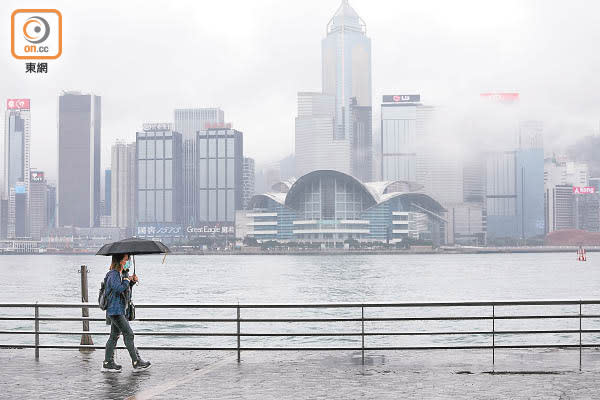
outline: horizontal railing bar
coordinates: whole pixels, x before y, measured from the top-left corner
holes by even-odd
[[[457,335],[508,335],[535,334],[584,333],[600,333],[600,329],[585,329],[581,330],[575,329],[563,329],[561,330],[518,330],[496,331],[431,331],[415,332],[366,332],[363,334],[359,332],[316,332],[306,333],[302,332],[298,333],[240,333],[240,336],[251,337],[310,337],[355,336],[412,336]],[[220,332],[179,332],[167,331],[151,332],[137,331],[136,336],[233,336],[237,336],[237,333]],[[15,330],[11,331],[0,331],[0,335],[9,334],[17,334],[64,335],[109,335],[111,332],[93,331],[20,331]]]
[[[105,335],[107,336],[111,333],[108,331],[104,332],[100,331],[29,331],[0,331],[0,335],[5,334],[22,334],[59,335],[94,335],[98,336]],[[136,331],[135,336],[237,336],[237,333],[211,333],[189,332],[144,332]]]
[[[0,344],[0,348],[7,348],[11,349],[16,348],[30,348],[51,349],[80,349],[84,348],[89,349],[103,349],[106,347],[102,345],[41,345],[37,346],[29,344]],[[137,349],[144,350],[174,350],[178,351],[187,350],[216,351],[234,351],[238,348],[222,347],[208,347],[186,346],[136,346]],[[116,349],[127,349],[123,346],[117,346]]]
[[[478,316],[456,317],[380,317],[364,318],[364,321],[374,322],[381,321],[450,321],[473,320],[510,320],[533,319],[579,319],[580,315],[518,315],[514,316]],[[343,322],[360,322],[362,318],[244,318],[240,322]],[[236,322],[236,318],[136,318],[136,322]],[[39,317],[38,321],[81,321],[104,322],[107,318],[81,317]],[[36,321],[35,317],[0,317],[0,320],[29,321]],[[582,315],[581,319],[600,319],[600,315]]]
[[[391,350],[457,350],[480,349],[524,349],[547,348],[600,348],[599,344],[563,344],[542,344],[538,345],[479,345],[457,346],[393,346],[371,347],[365,347],[364,350],[374,351]],[[240,351],[322,351],[337,350],[360,351],[361,347],[241,347]],[[205,347],[183,346],[138,346],[137,348],[143,350],[191,350],[214,351],[237,351],[237,347]],[[38,348],[53,349],[78,349],[82,348],[97,349],[104,349],[104,346],[96,345],[39,345]],[[36,348],[36,346],[31,344],[0,344],[0,348]],[[117,349],[125,349],[125,346],[118,346]]]
[[[537,334],[577,333],[579,333],[579,330],[517,330],[513,331],[467,331],[415,332],[366,332],[363,334],[360,332],[356,333],[352,332],[340,333],[263,333],[243,333],[239,336],[254,336],[258,337],[263,336],[285,336],[289,337],[316,336],[362,336],[412,336],[445,335],[490,335],[494,334],[498,335]],[[582,333],[600,333],[600,329],[594,330],[581,330]]]
[[[271,304],[267,303],[261,304],[197,304],[193,303],[163,304],[145,304],[147,303],[135,304],[139,308],[221,308],[225,309],[250,308],[258,309],[263,308],[358,308],[362,307],[369,308],[402,307],[467,307],[498,306],[539,305],[561,305],[600,304],[600,300],[508,300],[504,301],[480,301],[448,302],[412,302],[390,303],[376,303],[372,302],[364,303],[305,303]],[[98,303],[0,303],[0,308],[38,307],[43,308],[98,308]]]
[[[236,319],[226,318],[136,318],[135,321],[140,322],[236,322]],[[39,317],[38,321],[82,321],[105,322],[107,318],[79,317]],[[36,317],[0,317],[0,320],[10,320],[35,321]]]

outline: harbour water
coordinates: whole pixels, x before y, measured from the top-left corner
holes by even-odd
[[[574,253],[554,253],[549,254],[421,255],[268,256],[168,256],[162,265],[162,256],[137,256],[136,261],[140,284],[134,288],[134,301],[138,303],[310,303],[456,301],[554,299],[600,299],[600,253],[590,253],[587,262],[578,262]],[[0,302],[80,302],[79,265],[87,265],[89,270],[90,301],[95,302],[99,285],[107,270],[109,259],[98,256],[6,256],[0,257]],[[489,330],[490,321],[371,323],[366,329],[381,331]],[[243,326],[244,332],[307,332],[344,331],[360,332],[360,326],[354,323],[256,325],[248,323]],[[481,336],[369,338],[369,345],[414,345],[450,343],[487,343],[489,337]],[[304,338],[244,338],[245,344],[260,346],[305,345],[341,345],[356,344],[360,338],[308,337]],[[235,324],[159,323],[133,322],[134,331],[178,331],[235,332]],[[137,345],[216,345],[233,346],[234,338],[219,338],[137,336]],[[368,310],[379,315],[488,315],[491,310],[483,308]],[[158,310],[138,309],[138,317],[234,317],[233,310]],[[245,310],[244,316],[356,316],[356,310]],[[579,321],[496,321],[496,329],[514,329],[575,328]],[[578,313],[574,306],[536,308],[530,305],[526,310],[506,307],[496,313]],[[528,342],[551,343],[571,343],[576,339],[572,334],[527,336]],[[81,330],[81,322],[41,323],[43,330]],[[32,321],[0,321],[0,330],[11,329],[32,330]],[[42,343],[78,343],[78,336],[43,335]],[[0,343],[33,343],[32,335],[0,335]],[[42,310],[42,315],[80,315],[81,310]],[[0,309],[1,315],[21,315],[32,313],[31,309]],[[91,330],[106,332],[109,328],[102,322],[93,322]],[[522,341],[521,335],[496,339],[496,343]],[[587,329],[598,328],[600,321],[586,319]],[[585,341],[600,341],[600,337],[588,333]],[[97,335],[94,340],[102,345],[107,338]],[[99,310],[91,310],[91,316],[103,316]],[[591,305],[585,312],[598,312]]]

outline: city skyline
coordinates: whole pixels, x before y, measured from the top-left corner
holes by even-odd
[[[283,5],[264,3],[254,4],[254,13],[264,17],[263,27],[243,19],[243,11],[247,5],[239,3],[230,17],[247,27],[250,33],[244,41],[206,18],[203,27],[183,25],[162,42],[145,30],[146,41],[128,36],[129,45],[139,46],[139,52],[164,51],[168,54],[181,53],[190,44],[183,37],[193,37],[200,41],[200,53],[212,55],[214,62],[197,64],[193,56],[176,63],[161,58],[151,61],[121,54],[128,44],[100,38],[99,30],[111,40],[121,29],[104,32],[100,28],[107,17],[106,11],[87,13],[84,6],[71,5],[65,13],[65,55],[51,65],[47,78],[27,76],[21,72],[22,63],[6,63],[7,74],[0,78],[0,86],[6,98],[32,98],[32,166],[45,171],[50,182],[56,180],[57,157],[46,150],[56,148],[56,104],[60,91],[72,89],[95,93],[103,97],[102,170],[109,165],[110,148],[116,139],[131,141],[143,121],[170,120],[174,109],[182,107],[219,107],[227,112],[234,126],[257,138],[247,144],[246,155],[256,159],[258,165],[285,157],[292,152],[296,92],[300,90],[318,90],[320,81],[320,53],[317,44],[323,37],[323,25],[341,4],[333,0],[326,3],[317,2]],[[543,7],[523,2],[490,3],[485,6],[472,2],[457,2],[451,6],[432,2],[403,6],[387,4],[383,7],[356,0],[349,3],[366,21],[373,44],[373,102],[376,106],[383,93],[421,93],[429,104],[446,106],[454,98],[452,114],[459,115],[484,91],[517,91],[521,93],[521,104],[535,119],[544,121],[548,147],[571,143],[574,139],[597,131],[598,119],[593,109],[599,84],[593,72],[600,63],[599,57],[587,51],[600,33],[586,24],[585,36],[580,27],[564,20],[556,3],[546,2]],[[199,11],[193,3],[186,5],[191,15],[203,12],[209,15],[223,13],[225,5],[203,5],[207,8]],[[109,45],[121,56],[119,65],[107,65],[99,56]],[[585,7],[575,5],[570,13],[585,19],[595,18],[592,4]],[[142,9],[144,19],[154,21],[164,17],[155,5]],[[79,30],[84,37],[81,43],[96,43],[92,54],[68,34]],[[127,11],[132,5],[118,5],[125,12],[116,25],[132,23]],[[446,18],[434,17],[425,12],[433,6],[445,12]],[[577,75],[568,74],[581,59],[587,62]],[[169,15],[178,13],[184,5],[177,5],[160,11]],[[235,54],[237,62],[245,65],[244,72],[226,61]],[[2,9],[13,10],[17,3],[7,1]],[[264,110],[269,110],[269,124],[264,124]],[[202,40],[204,34],[213,39],[210,46]],[[267,150],[260,144],[268,141],[274,145]],[[274,30],[279,33],[273,38],[264,33]],[[373,120],[378,121],[378,109],[374,107]],[[581,46],[570,46],[575,39]],[[475,39],[469,34],[476,31]]]

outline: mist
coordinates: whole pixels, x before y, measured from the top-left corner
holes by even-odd
[[[222,107],[226,121],[244,133],[245,154],[260,163],[273,163],[293,152],[296,92],[321,89],[321,61],[320,42],[325,34],[325,26],[339,5],[339,0],[292,2],[263,1],[245,2],[227,0],[219,2],[166,1],[94,2],[56,1],[52,5],[63,13],[63,57],[49,63],[48,75],[25,75],[24,62],[10,57],[9,29],[0,30],[1,65],[0,90],[4,98],[32,98],[32,167],[45,170],[50,180],[56,177],[57,137],[57,97],[62,90],[78,90],[102,95],[102,168],[110,166],[110,146],[118,139],[132,141],[144,121],[172,121],[174,107]],[[378,131],[380,99],[382,94],[419,93],[424,104],[438,107],[436,133],[439,144],[452,145],[457,153],[469,153],[511,138],[506,126],[514,123],[497,110],[481,111],[479,93],[504,91],[521,93],[515,119],[543,121],[546,152],[559,152],[586,135],[597,133],[599,124],[600,55],[596,50],[600,37],[600,4],[587,1],[465,1],[375,2],[352,0],[351,5],[365,20],[372,43],[373,105],[374,136]],[[12,10],[23,7],[22,1],[2,1],[0,11],[7,21]],[[35,0],[27,7],[48,6]]]

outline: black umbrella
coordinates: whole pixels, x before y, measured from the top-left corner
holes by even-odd
[[[95,255],[103,255],[107,256],[115,254],[128,254],[132,255],[141,254],[157,254],[168,253],[171,251],[164,244],[159,241],[146,240],[133,237],[104,245]]]
[[[158,241],[148,240],[133,237],[104,245],[95,255],[102,255],[109,256],[115,254],[128,254],[132,255],[141,254],[165,254],[171,251],[162,242]],[[135,274],[135,257],[133,257],[134,271]]]

